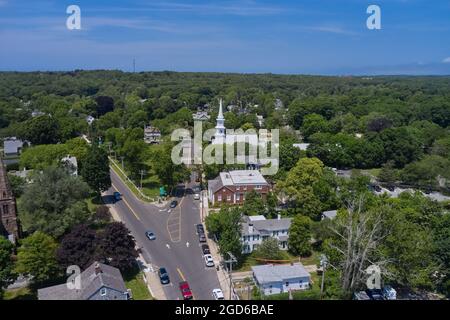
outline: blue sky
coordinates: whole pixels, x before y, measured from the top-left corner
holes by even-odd
[[[39,70],[106,69],[132,70],[134,57],[137,71],[161,70],[313,74],[337,75],[356,74],[450,74],[450,0],[444,0],[266,0],[222,0],[218,1],[188,0],[107,0],[0,0],[0,70],[16,70],[20,71]],[[367,7],[372,4],[380,5],[382,15],[382,30],[368,30],[366,26]],[[66,25],[66,8],[73,3],[81,8],[81,30],[67,30]]]

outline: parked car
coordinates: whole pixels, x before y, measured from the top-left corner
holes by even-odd
[[[156,240],[156,238],[155,234],[151,231],[146,231],[145,236],[146,234],[146,237],[150,240]]]
[[[367,293],[364,291],[360,291],[358,292],[354,292],[353,296],[353,300],[371,300]]]
[[[375,185],[374,188],[375,191],[378,192],[382,192],[382,188],[378,185]]]
[[[224,300],[224,295],[221,289],[213,289],[213,292],[212,293],[215,300]]]
[[[396,290],[391,287],[392,286],[386,285],[387,286],[383,287],[383,297],[387,300],[396,300],[397,298],[397,294]]]
[[[120,201],[122,198],[122,194],[121,196],[120,192],[114,192],[113,195],[115,201]]]
[[[209,246],[207,244],[203,244],[201,247],[202,251],[204,255],[212,253],[210,251],[210,250]]]
[[[162,268],[159,268],[158,273],[160,280],[161,284],[165,285],[170,283],[170,280],[169,275],[167,271],[164,267],[160,267]]]
[[[194,196],[194,200],[200,200],[200,194],[199,193],[195,193]]]
[[[367,289],[366,292],[368,296],[369,296],[371,300],[384,300],[383,293],[381,289]]]
[[[179,287],[182,294],[184,300],[192,300],[193,298],[192,292],[187,281],[184,281],[179,283]]]
[[[205,265],[208,267],[214,267],[214,261],[212,255],[208,254],[206,254],[205,256],[204,254]]]
[[[204,232],[204,228],[202,224],[198,224],[196,225],[197,233],[198,235],[206,233]]]
[[[175,200],[170,203],[170,208],[174,208],[178,205],[178,201]]]
[[[200,233],[202,234],[199,234],[199,242],[202,243],[203,243],[207,242],[206,237],[204,233]]]

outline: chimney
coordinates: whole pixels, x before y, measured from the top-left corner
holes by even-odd
[[[97,262],[96,261],[94,268],[95,266],[95,274],[98,275],[98,274],[103,272],[102,271],[100,264]]]
[[[249,224],[248,227],[249,234],[253,234],[254,230],[253,224]]]

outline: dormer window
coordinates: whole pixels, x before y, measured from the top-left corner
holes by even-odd
[[[102,296],[106,296],[107,292],[107,289],[106,288],[102,288],[100,291],[100,295]]]

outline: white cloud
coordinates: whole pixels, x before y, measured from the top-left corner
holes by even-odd
[[[450,57],[448,57],[446,58],[441,62],[446,63],[450,63]]]

